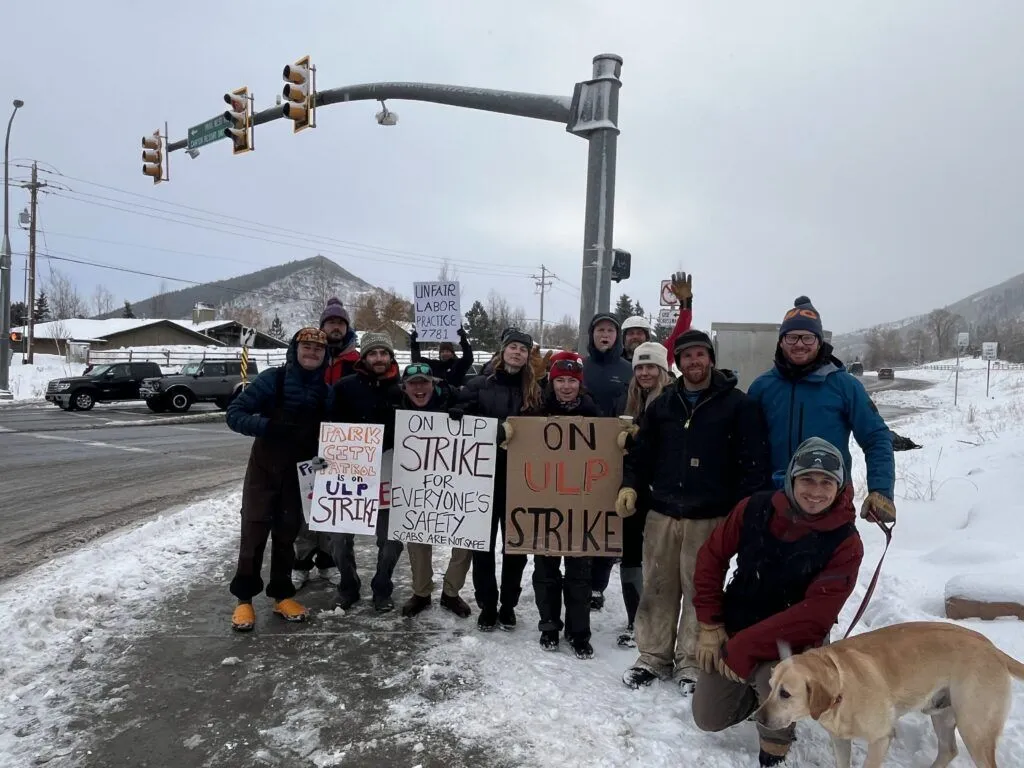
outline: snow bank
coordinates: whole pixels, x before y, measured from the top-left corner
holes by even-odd
[[[88,737],[74,728],[73,719],[83,708],[104,706],[91,696],[104,669],[119,662],[111,653],[111,640],[143,634],[155,619],[160,602],[187,588],[197,562],[223,560],[236,532],[240,492],[225,497],[194,504],[177,513],[159,517],[128,531],[112,535],[4,583],[0,589],[0,624],[4,629],[3,653],[0,657],[0,765],[21,766],[68,754],[76,743]]]
[[[966,573],[954,577],[947,582],[944,593],[945,599],[956,598],[965,598],[976,601],[1014,603],[1024,605],[1024,584],[1019,580],[1024,569],[1018,564],[1016,568],[1004,571],[976,572]]]
[[[62,356],[34,354],[33,364],[27,365],[23,364],[23,354],[15,353],[10,368],[10,389],[15,401],[43,400],[48,381],[56,378],[80,375],[84,369],[84,363],[67,363]]]

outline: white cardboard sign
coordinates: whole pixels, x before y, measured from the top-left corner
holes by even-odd
[[[456,422],[443,413],[397,410],[388,535],[389,540],[437,545],[484,551],[489,550],[497,453],[497,419],[467,416]]]
[[[415,320],[416,331],[420,341],[437,342],[459,342],[458,331],[462,323],[461,315],[459,282],[414,282]]]
[[[380,505],[382,475],[384,426],[379,424],[354,424],[325,422],[321,424],[319,454],[327,463],[327,468],[315,474],[308,529],[315,531],[369,535],[375,534]]]

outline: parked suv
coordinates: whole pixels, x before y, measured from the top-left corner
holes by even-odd
[[[93,408],[96,402],[107,402],[137,400],[140,396],[140,384],[148,377],[161,376],[162,372],[158,364],[153,362],[129,362],[125,363],[102,364],[89,369],[87,375],[55,379],[48,382],[45,399],[68,411],[79,410],[87,411]]]
[[[198,361],[185,364],[178,374],[145,379],[141,386],[141,395],[151,410],[158,413],[168,411],[179,413],[185,412],[196,402],[214,402],[223,411],[242,388],[241,377],[241,363],[237,361]],[[258,372],[257,365],[250,360],[247,370],[247,377],[254,377]]]

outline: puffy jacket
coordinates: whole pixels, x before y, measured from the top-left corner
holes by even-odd
[[[612,315],[606,314],[598,314],[592,320],[589,328],[588,357],[584,363],[584,385],[597,404],[603,416],[619,416],[619,408],[625,401],[624,397],[633,374],[632,364],[623,357],[623,342],[620,322]],[[597,350],[593,341],[593,331],[598,322],[608,320],[614,323],[617,333],[615,344],[609,350],[602,352]]]
[[[832,356],[832,346],[824,344],[817,364],[806,370],[796,370],[777,349],[775,367],[755,379],[747,393],[760,405],[768,426],[771,449],[771,462],[777,487],[781,487],[788,464],[797,447],[810,436],[823,438],[839,449],[843,456],[848,478],[852,464],[849,445],[851,433],[866,455],[868,492],[879,492],[891,499],[894,491],[895,473],[892,438],[889,430],[860,381],[847,372],[841,361]]]
[[[682,379],[671,385],[643,412],[633,448],[625,455],[623,485],[643,493],[650,489],[650,509],[673,518],[706,519],[726,516],[739,500],[768,486],[770,477],[766,429],[759,408],[736,385],[736,377],[730,371],[714,370],[709,388],[705,390],[692,408],[684,396]]]
[[[344,378],[332,387],[328,396],[327,409],[328,419],[332,422],[381,424],[385,426],[383,451],[391,450],[394,443],[394,412],[401,400],[398,366],[395,362],[383,376],[376,376],[362,360],[355,365],[356,372]]]
[[[346,376],[355,372],[355,364],[361,359],[357,346],[357,337],[355,331],[350,329],[340,344],[328,347],[327,355],[328,359],[328,365],[325,376],[326,383],[331,387]]]
[[[460,345],[461,357],[453,357],[446,361],[426,357],[422,355],[417,336],[414,331],[410,338],[411,362],[423,362],[429,365],[434,376],[445,381],[453,387],[457,388],[462,386],[473,362],[473,350],[466,333],[460,333]]]
[[[277,407],[277,385],[280,368],[276,367],[263,370],[229,405],[226,412],[226,423],[233,431],[252,437],[264,437],[271,412]],[[300,366],[296,359],[297,346],[293,337],[286,354],[283,387],[283,408],[298,413],[322,410],[328,395],[328,386],[325,382],[326,359],[315,371],[308,371]]]

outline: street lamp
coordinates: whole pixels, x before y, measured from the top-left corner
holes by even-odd
[[[13,102],[13,110],[7,126],[4,147],[4,203],[2,253],[0,253],[0,294],[2,294],[2,320],[0,334],[0,400],[12,399],[9,383],[10,349],[11,280],[12,256],[9,234],[9,144],[12,125],[16,113],[25,103],[21,100],[16,98]]]

